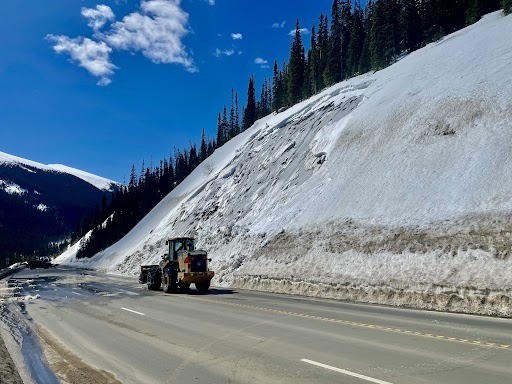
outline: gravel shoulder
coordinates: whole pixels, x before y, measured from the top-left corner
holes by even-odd
[[[0,384],[24,384],[20,376],[17,371],[16,367],[7,349],[0,333],[0,372],[2,373],[0,376]]]

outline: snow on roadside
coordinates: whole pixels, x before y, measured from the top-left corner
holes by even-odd
[[[268,116],[218,150],[152,211],[121,241],[82,264],[112,273],[136,274],[141,263],[155,263],[164,252],[166,238],[186,234],[198,236],[199,246],[209,251],[217,274],[215,283],[240,287],[445,310],[512,316],[512,222],[509,218],[512,206],[512,81],[512,18],[496,12],[486,16],[478,23],[411,54],[389,68],[342,82],[281,113]]]

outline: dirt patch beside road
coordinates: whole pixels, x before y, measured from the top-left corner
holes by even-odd
[[[39,325],[37,328],[43,348],[45,356],[48,362],[49,366],[62,383],[67,384],[122,384],[116,379],[114,375],[103,370],[99,370],[86,364],[83,360],[69,350],[51,335],[51,334]]]
[[[23,384],[22,380],[16,369],[16,367],[10,355],[0,333],[0,384]]]

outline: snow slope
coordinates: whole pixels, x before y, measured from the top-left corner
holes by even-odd
[[[411,54],[387,69],[340,83],[282,113],[266,117],[218,150],[157,206],[121,241],[87,261],[75,261],[73,251],[59,258],[58,262],[92,267],[115,273],[136,274],[140,264],[156,262],[164,251],[165,238],[189,233],[198,237],[200,246],[208,250],[217,274],[215,284],[425,308],[512,316],[512,128],[512,16],[504,17],[497,11],[473,25]]]
[[[120,184],[113,181],[96,175],[60,164],[54,164],[46,165],[36,162],[2,152],[0,152],[0,163],[12,164],[16,164],[21,167],[28,166],[47,171],[55,171],[70,174],[83,180],[101,190],[108,191],[113,191],[113,187]]]

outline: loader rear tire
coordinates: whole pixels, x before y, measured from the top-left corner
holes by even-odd
[[[198,292],[204,294],[208,292],[210,285],[210,281],[204,281],[206,282],[196,283],[195,284],[196,288]]]
[[[176,292],[177,288],[176,278],[175,277],[169,268],[165,268],[163,272],[163,282],[162,280],[163,291],[166,293],[172,293]]]

